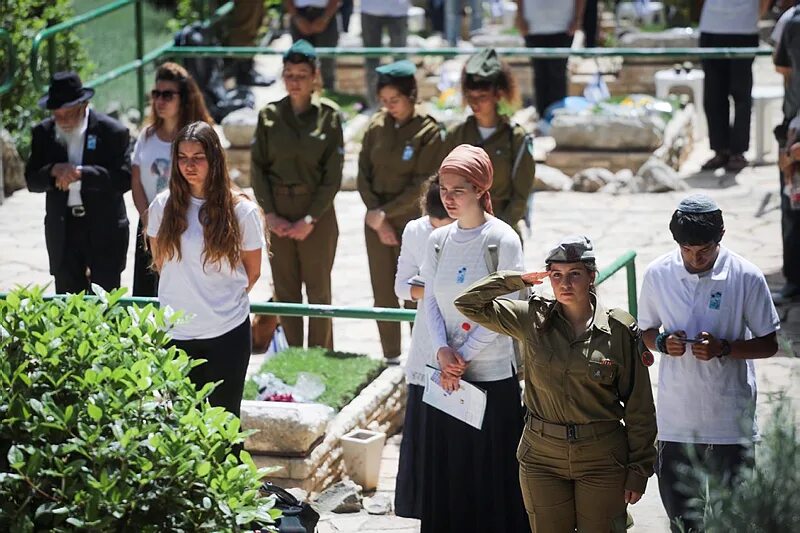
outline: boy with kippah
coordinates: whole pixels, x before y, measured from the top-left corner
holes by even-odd
[[[753,466],[752,443],[759,439],[755,421],[756,387],[754,359],[769,358],[777,352],[776,332],[780,324],[764,275],[757,267],[720,244],[725,231],[721,209],[706,195],[691,195],[679,203],[669,226],[678,248],[654,260],[645,272],[639,304],[639,323],[647,347],[661,354],[657,402],[658,456],[656,467],[661,497],[674,531],[679,531],[676,521],[682,520],[686,531],[697,530],[703,524],[687,515],[690,498],[701,495],[687,494],[680,490],[682,466],[690,464],[690,447],[709,470],[730,483],[741,468]]]

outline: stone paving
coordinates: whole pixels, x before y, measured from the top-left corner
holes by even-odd
[[[667,227],[674,206],[687,192],[617,196],[566,192],[543,192],[535,194],[532,228],[525,241],[525,258],[528,269],[541,268],[546,250],[563,235],[584,232],[594,240],[601,268],[627,250],[636,250],[640,286],[641,273],[649,262],[674,246]],[[681,172],[692,191],[712,194],[724,212],[727,232],[723,243],[763,269],[774,288],[780,286],[781,250],[776,166],[774,151],[768,158],[769,164],[747,168],[736,175],[699,173],[699,164],[711,154],[701,142]],[[19,285],[52,283],[48,273],[43,228],[45,195],[18,191],[0,207],[0,292]],[[356,192],[341,192],[335,200],[340,230],[339,247],[333,271],[334,304],[346,306],[372,306],[363,232],[364,206]],[[782,326],[780,355],[771,359],[757,362],[760,392],[758,410],[763,422],[778,391],[785,390],[796,406],[800,408],[800,363],[789,355],[800,348],[800,313],[793,309]],[[391,516],[375,517],[359,514],[324,517],[319,532],[379,531],[406,532],[418,531],[418,522]],[[334,319],[334,335],[336,348],[379,356],[378,329],[359,320]],[[659,500],[656,479],[652,477],[643,500],[630,509],[636,523],[634,532],[667,532],[667,521]],[[393,496],[400,436],[389,439],[384,451],[379,490]],[[624,270],[600,287],[600,295],[608,306],[627,307]],[[252,292],[252,300],[265,300],[271,296],[269,267],[265,260],[263,276]],[[128,267],[122,277],[123,284],[129,287],[131,283],[134,238],[130,239]],[[134,228],[137,215],[127,194],[128,213]],[[262,359],[253,356],[251,370],[256,368]],[[404,346],[408,344],[408,329],[404,328]],[[651,375],[655,383],[657,374],[654,368]]]

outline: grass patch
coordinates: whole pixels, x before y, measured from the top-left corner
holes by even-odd
[[[135,59],[136,50],[135,17],[134,5],[130,5],[77,27],[77,31],[94,66],[95,76],[106,73],[112,69]],[[136,73],[134,71],[98,87],[93,102],[96,109],[104,113],[111,101],[119,101],[124,109],[133,108],[137,106],[137,94]],[[158,9],[148,2],[142,2],[144,49],[145,53],[173,39],[173,35],[167,27],[168,20],[174,16],[173,11],[168,9]],[[110,0],[73,0],[73,7],[76,14],[82,14],[107,4]],[[150,64],[145,69],[145,92],[149,91],[153,82],[154,65]]]
[[[341,352],[329,352],[321,348],[305,349],[290,347],[268,360],[261,366],[259,373],[271,373],[289,385],[295,385],[298,372],[309,372],[322,376],[327,390],[316,401],[338,410],[348,403],[386,367],[382,361],[372,359],[364,355]],[[257,397],[257,386],[251,378],[245,384],[244,399],[253,400]]]

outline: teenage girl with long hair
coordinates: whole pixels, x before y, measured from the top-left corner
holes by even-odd
[[[193,122],[179,131],[172,145],[172,176],[168,189],[159,194],[150,206],[147,230],[153,258],[153,267],[159,273],[158,296],[160,304],[186,313],[187,320],[174,325],[170,332],[176,346],[186,351],[191,357],[207,359],[206,363],[191,369],[190,378],[200,388],[207,383],[222,380],[209,397],[210,404],[220,406],[238,416],[250,351],[249,291],[260,276],[262,249],[265,244],[263,228],[258,206],[234,188],[227,172],[225,153],[213,128],[205,122]]]

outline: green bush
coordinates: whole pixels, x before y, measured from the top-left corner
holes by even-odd
[[[229,451],[232,444],[242,442],[239,420],[219,407],[211,408],[205,400],[214,385],[197,390],[187,377],[190,369],[200,363],[173,347],[167,347],[167,328],[173,318],[151,306],[127,309],[116,304],[124,289],[85,301],[80,295],[45,302],[39,287],[12,291],[0,305],[0,378],[0,474],[0,531],[124,531],[147,532],[180,531],[242,531],[254,523],[271,524],[278,513],[271,499],[259,495],[260,480],[269,471],[256,468],[246,451],[241,453],[241,464]]]
[[[45,116],[44,112],[38,108],[37,101],[42,95],[33,85],[29,61],[33,39],[38,32],[47,27],[68,19],[74,16],[70,0],[0,0],[0,26],[8,31],[15,46],[18,66],[15,86],[12,90],[0,96],[0,126],[7,129],[16,143],[21,155],[26,159],[30,152],[30,137],[31,127]],[[93,68],[78,39],[72,31],[59,34],[54,39],[55,43],[56,70],[72,69],[78,71],[84,80]],[[42,67],[43,77],[48,78],[46,62],[49,44],[43,44],[39,50],[44,60]],[[0,46],[0,69],[4,71],[7,61],[5,48]]]
[[[762,442],[756,446],[756,465],[754,469],[746,469],[730,484],[714,476],[710,476],[699,458],[695,459],[691,468],[686,471],[688,492],[701,495],[692,501],[693,516],[703,516],[704,530],[709,533],[767,533],[800,531],[800,447],[795,414],[787,399],[780,399],[764,432]]]

